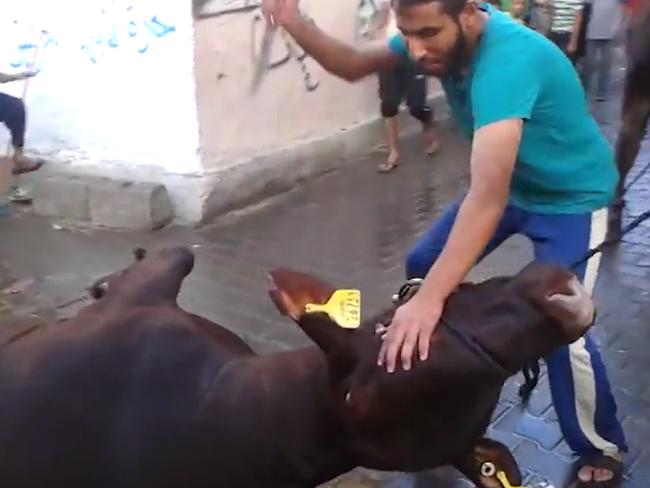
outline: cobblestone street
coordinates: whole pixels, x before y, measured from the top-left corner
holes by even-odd
[[[359,287],[363,293],[363,313],[384,309],[403,277],[403,262],[406,251],[446,203],[461,194],[467,183],[467,146],[446,127],[442,152],[433,158],[425,158],[421,141],[415,134],[404,138],[403,165],[389,175],[377,175],[375,168],[383,153],[376,151],[360,160],[253,208],[226,215],[208,226],[197,230],[174,227],[152,234],[130,234],[57,225],[26,212],[0,224],[0,269],[3,287],[24,279],[24,291],[0,296],[0,311],[7,319],[13,314],[71,314],[81,305],[56,307],[82,294],[84,285],[127,264],[133,246],[157,247],[173,244],[193,245],[198,261],[182,292],[181,305],[238,332],[262,354],[306,344],[306,337],[275,310],[267,296],[266,271],[275,266],[287,266],[316,274],[340,287]],[[650,365],[650,223],[645,223],[606,253],[595,296],[601,312],[594,332],[602,348],[631,449],[627,457],[626,488],[650,487],[650,451],[645,443],[650,441],[650,382],[645,374]],[[542,382],[525,409],[515,395],[521,378],[515,377],[506,385],[489,434],[509,445],[530,479],[545,479],[560,488],[573,458],[561,437],[546,380]],[[528,243],[514,237],[472,271],[472,279],[516,272],[530,257]],[[387,474],[354,486],[411,487],[469,487],[450,469],[413,476]],[[629,192],[626,221],[647,209],[650,180],[648,173]],[[611,100],[596,112],[609,138],[614,139],[618,115],[618,100]],[[648,142],[629,179],[650,161]]]

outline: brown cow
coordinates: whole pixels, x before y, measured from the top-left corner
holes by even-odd
[[[619,212],[623,205],[623,199],[625,179],[637,158],[650,118],[650,0],[641,0],[636,12],[632,14],[628,30],[627,49],[627,72],[625,82],[622,113],[622,121],[616,147],[616,156],[620,177],[615,208]]]
[[[355,331],[341,329],[323,314],[304,314],[305,303],[325,303],[334,288],[310,276],[286,270],[271,272],[274,284],[270,294],[281,312],[290,315],[319,346],[259,357],[239,337],[214,323],[180,309],[176,300],[183,280],[193,267],[194,256],[187,248],[171,248],[152,253],[114,276],[97,293],[99,299],[70,320],[17,333],[3,341],[0,358],[0,486],[13,488],[78,487],[196,488],[313,487],[359,466],[385,470],[416,471],[452,464],[482,488],[499,488],[495,472],[503,471],[514,486],[522,483],[516,463],[504,445],[482,438],[505,379],[530,361],[582,336],[594,319],[593,303],[576,278],[567,271],[550,266],[530,265],[513,277],[493,279],[477,285],[463,285],[450,299],[444,313],[445,321],[432,339],[430,359],[416,364],[412,371],[389,374],[375,363],[382,336],[378,335],[392,311],[367,321]]]

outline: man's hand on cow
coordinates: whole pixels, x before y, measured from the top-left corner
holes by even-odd
[[[420,360],[424,361],[428,358],[431,338],[441,316],[444,306],[444,301],[431,300],[422,295],[416,294],[413,298],[398,308],[385,336],[379,353],[378,364],[386,366],[388,373],[395,372],[398,355],[402,364],[402,368],[406,371],[410,371],[415,353],[419,354]]]
[[[273,25],[284,27],[300,14],[298,6],[299,0],[262,0],[262,12],[267,21]]]

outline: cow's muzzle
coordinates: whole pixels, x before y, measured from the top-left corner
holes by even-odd
[[[596,311],[594,303],[588,292],[576,277],[573,275],[568,283],[568,292],[554,293],[546,296],[549,314],[555,318],[560,324],[567,338],[572,342],[576,340],[580,337],[593,325],[596,315]]]

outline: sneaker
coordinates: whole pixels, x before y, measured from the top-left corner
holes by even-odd
[[[9,201],[16,203],[28,204],[32,203],[32,199],[30,195],[22,188],[18,186],[14,186],[11,190],[9,196]]]

